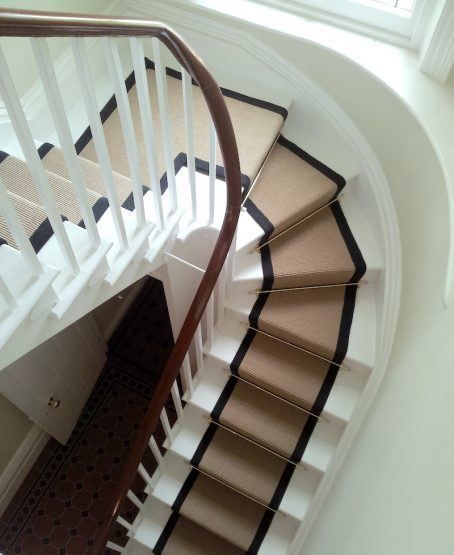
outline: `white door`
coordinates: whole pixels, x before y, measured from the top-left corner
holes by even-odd
[[[105,362],[106,344],[91,316],[85,316],[33,350],[0,372],[0,392],[32,419],[37,424],[61,443],[66,443],[91,392]]]

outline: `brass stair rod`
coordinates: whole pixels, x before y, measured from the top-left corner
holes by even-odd
[[[239,323],[244,327],[266,336],[272,339],[280,342],[320,359],[330,364],[332,364],[344,370],[350,370],[349,368],[341,364],[335,362],[327,358],[312,352],[294,344],[274,336],[257,328],[251,326],[245,322]]]
[[[259,290],[251,291],[250,294],[260,294],[280,292],[286,292],[302,290],[318,289],[327,288],[337,287],[356,286],[360,286],[366,283],[365,281],[361,281],[361,282],[334,284],[317,285],[296,287],[290,288],[280,288],[268,290]]]

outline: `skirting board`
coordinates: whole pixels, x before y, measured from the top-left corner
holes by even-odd
[[[24,480],[30,470],[45,446],[50,436],[41,428],[35,424],[26,436],[0,477],[0,516],[3,514]]]

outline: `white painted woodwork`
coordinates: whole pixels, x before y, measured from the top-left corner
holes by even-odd
[[[119,202],[116,193],[108,149],[96,99],[95,89],[87,55],[84,39],[79,37],[70,39],[72,51],[76,66],[78,78],[81,88],[84,102],[91,128],[98,161],[102,171],[104,184],[111,211],[117,238],[122,250],[128,249],[128,240]]]
[[[158,38],[153,37],[152,39],[155,70],[161,126],[164,152],[166,164],[166,170],[170,199],[170,207],[173,212],[178,208],[175,179],[175,169],[174,162],[175,154],[172,141],[172,132],[168,106],[168,97],[166,75],[166,70],[162,63],[161,54],[161,44]]]
[[[76,153],[63,101],[56,77],[48,44],[45,38],[30,38],[31,42],[43,86],[52,116],[57,134],[61,145],[73,188],[80,208],[85,226],[92,246],[96,249],[100,244],[100,238],[93,212],[88,197],[87,188]]]
[[[165,220],[163,210],[160,186],[160,181],[157,169],[155,140],[156,142],[153,120],[148,84],[144,60],[144,53],[142,39],[135,37],[130,37],[130,46],[136,81],[136,85],[141,119],[144,144],[146,152],[150,185],[153,197],[153,202],[155,221],[159,229],[163,230],[165,226]]]
[[[193,103],[192,88],[192,77],[185,69],[181,67],[183,96],[184,112],[185,123],[186,143],[187,147],[186,151],[189,182],[191,198],[191,205],[192,219],[197,220],[197,198],[196,181],[195,168],[194,145]]]
[[[214,219],[216,187],[216,151],[217,139],[216,130],[213,121],[210,116],[209,133],[209,204],[208,225],[211,225],[213,223]]]
[[[109,72],[113,83],[119,116],[124,139],[124,143],[128,162],[135,208],[134,212],[137,220],[137,226],[140,230],[145,224],[145,217],[143,196],[139,163],[139,156],[136,137],[129,102],[128,93],[124,79],[124,74],[121,62],[116,39],[112,37],[103,37],[102,39]]]
[[[96,333],[88,315],[50,339],[0,372],[0,392],[49,434],[62,443],[66,443],[104,364],[106,344]],[[48,406],[51,397],[58,403],[58,407]]]

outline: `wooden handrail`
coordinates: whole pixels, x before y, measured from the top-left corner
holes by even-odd
[[[163,24],[142,19],[136,19],[29,11],[14,11],[2,9],[0,13],[0,36],[47,37],[94,36],[121,36],[156,37],[164,43],[183,67],[188,71],[200,88],[213,119],[223,160],[227,193],[226,208],[222,226],[207,268],[183,324],[137,435],[130,454],[121,472],[115,504],[108,518],[103,524],[98,535],[92,552],[96,555],[104,552],[111,528],[116,519],[122,502],[131,486],[151,436],[156,429],[161,412],[170,394],[172,385],[177,376],[227,256],[237,225],[241,204],[241,177],[237,145],[231,120],[222,94],[219,87],[202,61],[181,36]]]

